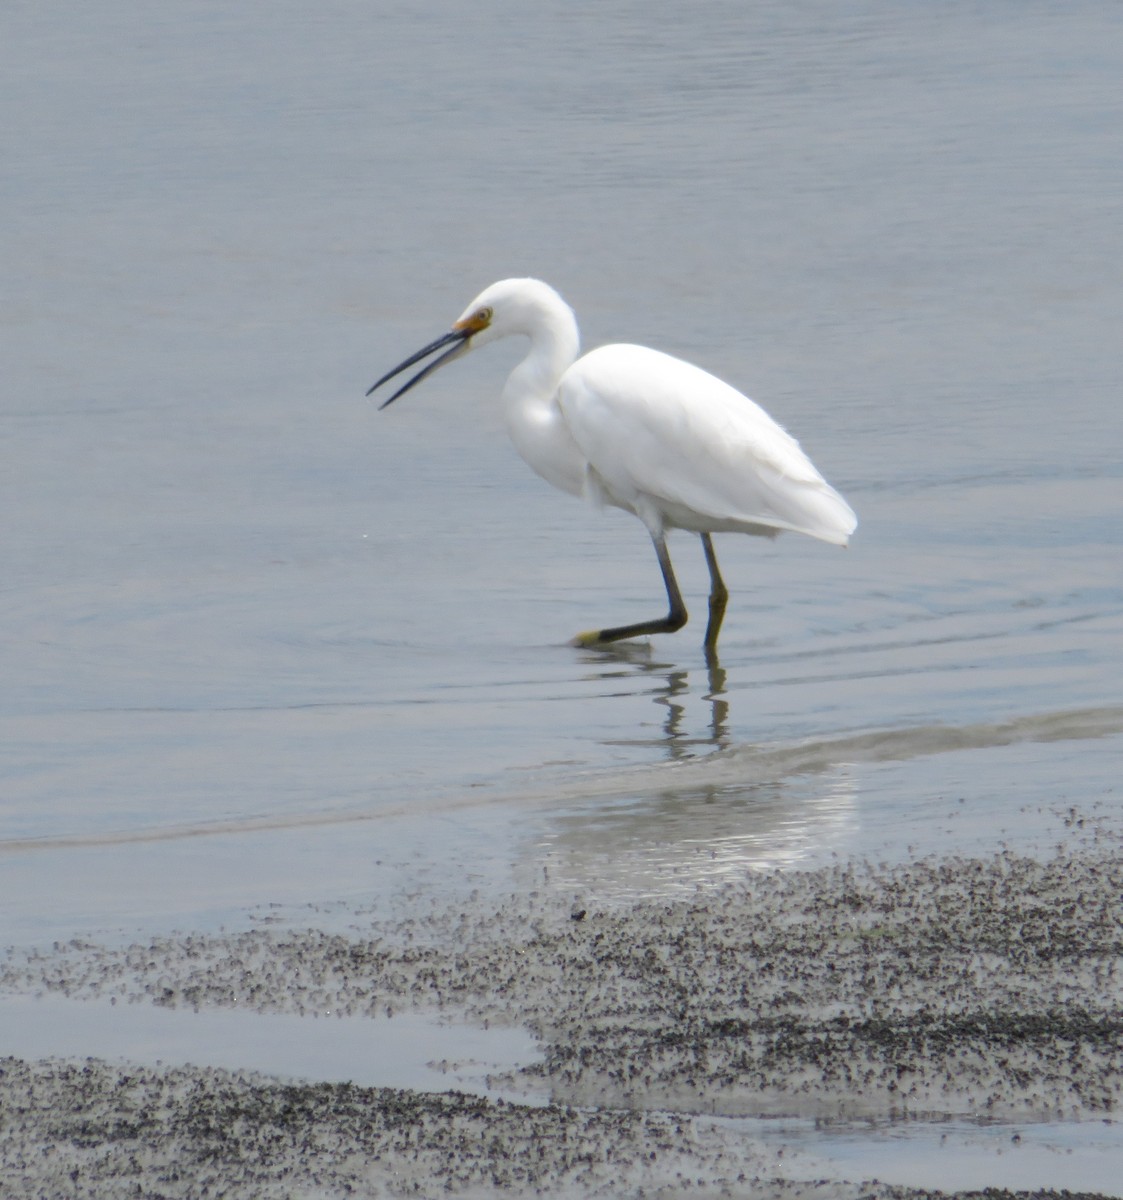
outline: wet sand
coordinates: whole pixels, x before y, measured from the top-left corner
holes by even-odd
[[[409,1009],[439,1010],[450,1019],[523,1024],[540,1038],[545,1057],[502,1081],[507,1093],[551,1094],[551,1105],[362,1088],[342,1083],[298,1084],[221,1070],[3,1061],[0,1190],[12,1195],[253,1195],[583,1195],[912,1196],[934,1194],[862,1180],[828,1179],[813,1160],[781,1156],[724,1118],[756,1115],[918,1121],[955,1115],[1001,1119],[1102,1119],[1117,1111],[1123,1079],[1123,984],[1116,969],[1123,946],[1123,865],[1115,836],[1098,832],[1045,862],[1009,855],[754,875],[689,899],[598,908],[594,897],[564,897],[548,886],[495,903],[489,898],[391,920],[356,911],[349,934],[264,928],[224,935],[175,935],[124,948],[73,942],[48,954],[10,953],[0,972],[2,990],[112,997],[171,1006],[240,1006],[263,1012],[378,1014]]]

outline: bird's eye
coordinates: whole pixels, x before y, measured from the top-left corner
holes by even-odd
[[[476,314],[476,320],[484,324],[489,323],[492,317],[492,309],[489,307],[483,307]]]

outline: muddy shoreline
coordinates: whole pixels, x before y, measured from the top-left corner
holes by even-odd
[[[75,941],[45,954],[9,952],[0,970],[0,989],[193,1007],[236,1006],[266,1012],[377,1014],[408,1009],[439,1010],[450,1019],[518,1024],[534,1031],[545,1050],[543,1060],[503,1080],[509,1092],[549,1093],[549,1106],[361,1088],[345,1084],[299,1084],[216,1070],[4,1061],[0,1084],[4,1127],[0,1178],[6,1194],[48,1195],[63,1177],[72,1195],[198,1195],[200,1180],[222,1195],[380,1195],[515,1194],[590,1195],[915,1196],[935,1194],[861,1180],[808,1177],[713,1117],[798,1115],[827,1119],[1112,1119],[1123,1088],[1123,904],[1123,862],[1112,840],[1041,861],[1009,855],[754,875],[687,899],[596,907],[595,899],[541,890],[387,921],[356,911],[350,933],[264,928],[226,935],[169,935],[122,949]]]

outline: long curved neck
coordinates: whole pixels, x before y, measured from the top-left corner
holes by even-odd
[[[575,317],[569,307],[560,302],[551,308],[546,318],[530,332],[530,347],[526,356],[511,374],[503,395],[515,394],[510,385],[517,382],[519,395],[529,394],[554,396],[564,373],[578,357],[580,346],[579,333]]]
[[[551,484],[574,494],[581,494],[584,485],[586,463],[568,431],[557,401],[558,389],[563,376],[579,354],[579,334],[575,318],[568,307],[560,303],[532,330],[529,352],[510,374],[502,392],[505,425],[515,447],[526,462]]]

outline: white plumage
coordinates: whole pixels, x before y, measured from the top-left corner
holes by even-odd
[[[854,514],[836,491],[827,484],[798,445],[758,404],[700,368],[665,354],[639,346],[611,344],[578,360],[562,378],[557,399],[576,443],[615,501],[647,503],[663,516],[663,525],[698,532],[742,532],[772,536],[783,530],[793,530],[844,546],[855,526]]]
[[[713,656],[727,598],[709,536],[716,532],[739,532],[771,538],[787,529],[845,547],[858,521],[848,504],[822,477],[794,439],[756,403],[716,377],[680,359],[638,345],[607,345],[578,358],[579,338],[575,315],[554,289],[535,279],[508,279],[489,286],[468,307],[451,330],[381,378],[367,393],[443,347],[452,345],[388,399],[383,408],[437,368],[473,348],[505,335],[522,334],[530,339],[530,351],[510,375],[502,393],[505,423],[518,452],[537,473],[560,489],[633,512],[648,527],[663,571],[670,607],[667,617],[579,635],[578,644],[592,645],[681,628],[687,616],[666,549],[665,531],[677,528],[701,534],[711,576],[710,617],[704,645]]]

